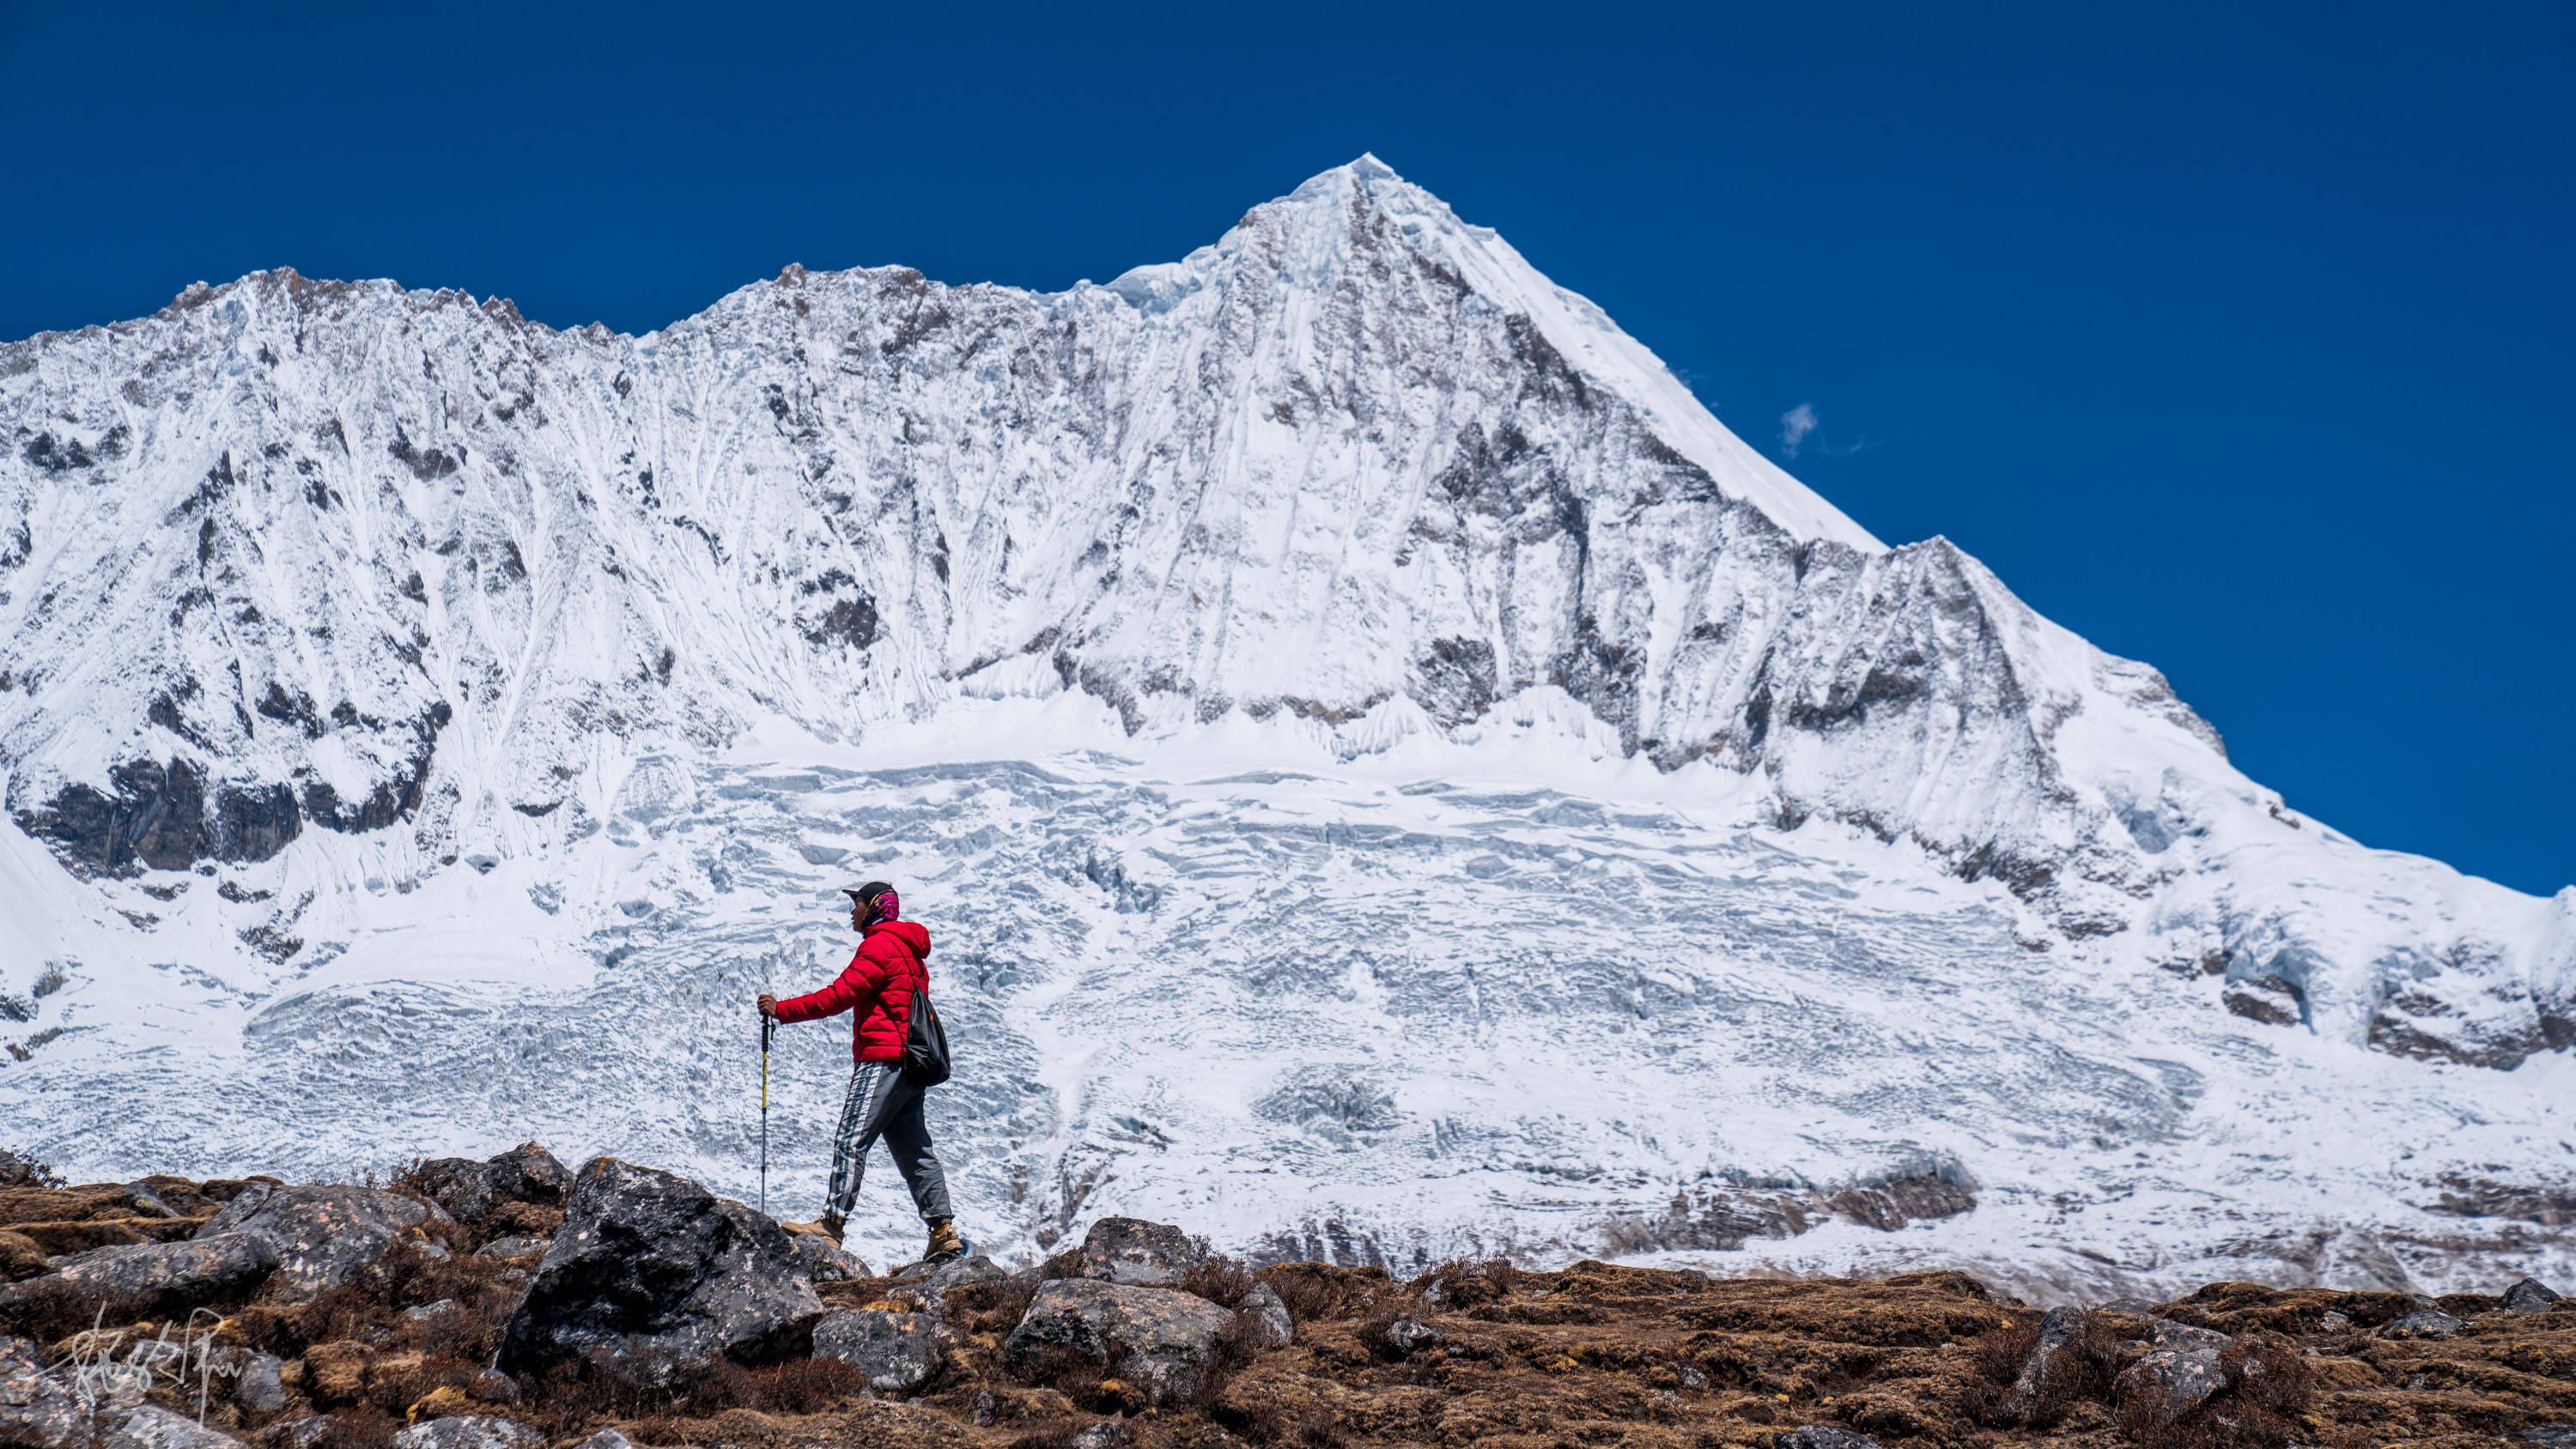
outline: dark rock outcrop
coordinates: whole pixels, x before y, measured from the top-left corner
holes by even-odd
[[[2149,1351],[2119,1376],[2115,1388],[2121,1399],[2147,1402],[2158,1418],[2168,1421],[2209,1399],[2223,1384],[2218,1351],[2210,1349],[2159,1348]]]
[[[849,1363],[867,1373],[869,1386],[879,1392],[910,1393],[928,1383],[942,1367],[949,1336],[940,1321],[929,1314],[864,1309],[831,1314],[813,1329],[813,1357]]]
[[[1103,1372],[1139,1383],[1155,1403],[1188,1395],[1196,1386],[1218,1338],[1232,1322],[1232,1312],[1195,1295],[1169,1289],[1118,1284],[1084,1278],[1052,1280],[1042,1284],[1021,1321],[1005,1341],[1002,1351],[1005,1362],[1017,1366],[1035,1364],[1052,1355],[1068,1355],[1088,1361]]]
[[[71,1390],[44,1374],[43,1359],[33,1344],[22,1338],[0,1337],[0,1444],[13,1449],[73,1449],[88,1442],[92,1432],[90,1413]]]
[[[1125,1285],[1150,1286],[1172,1282],[1204,1260],[1205,1252],[1177,1227],[1134,1218],[1108,1217],[1093,1223],[1080,1250],[1080,1274],[1084,1277]]]
[[[2562,1300],[2562,1295],[2533,1279],[2525,1278],[2511,1285],[2502,1296],[2503,1306],[2509,1311],[2520,1314],[2546,1313]]]
[[[0,1287],[0,1313],[16,1317],[30,1313],[86,1318],[103,1311],[110,1318],[130,1318],[158,1312],[179,1312],[245,1292],[280,1265],[277,1247],[266,1238],[221,1233],[173,1243],[124,1244],[95,1249],[54,1260],[54,1272]]]
[[[532,1141],[481,1163],[462,1158],[440,1158],[422,1164],[415,1176],[421,1191],[462,1223],[477,1224],[503,1203],[521,1202],[548,1207],[560,1207],[573,1181],[572,1174],[544,1147]]]
[[[323,1185],[245,1191],[217,1214],[194,1241],[204,1243],[230,1237],[267,1245],[277,1265],[262,1294],[273,1301],[305,1303],[379,1258],[428,1219],[428,1210],[416,1201],[392,1192],[360,1187]]]
[[[727,1357],[750,1365],[806,1355],[813,1325],[826,1313],[787,1234],[772,1219],[677,1176],[602,1157],[584,1166],[570,1196],[565,1219],[508,1329],[497,1366],[513,1374],[541,1373],[565,1361],[586,1360],[647,1384],[668,1381],[677,1365]]]
[[[2407,1314],[2379,1330],[2380,1337],[2395,1339],[2448,1339],[2454,1337],[2466,1326],[2463,1320],[2435,1309],[2425,1308]]]

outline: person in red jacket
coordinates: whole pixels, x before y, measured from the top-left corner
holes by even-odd
[[[907,1081],[901,1068],[915,997],[927,989],[928,932],[918,923],[900,919],[900,897],[885,881],[845,890],[853,899],[852,927],[863,937],[853,958],[836,980],[818,991],[784,1000],[763,992],[757,1003],[762,1014],[785,1024],[853,1013],[855,1067],[835,1138],[834,1163],[824,1213],[813,1223],[782,1223],[790,1231],[818,1234],[838,1244],[858,1194],[867,1151],[882,1136],[930,1232],[925,1261],[941,1262],[964,1255],[968,1248],[956,1230],[944,1177],[923,1118],[924,1089]]]

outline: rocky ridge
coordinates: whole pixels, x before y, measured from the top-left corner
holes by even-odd
[[[2495,1297],[2282,1291],[2222,1282],[2162,1305],[2133,1300],[2035,1311],[1956,1272],[1868,1280],[1732,1280],[1587,1262],[1540,1274],[1499,1261],[1446,1263],[1411,1280],[1307,1261],[1250,1269],[1167,1225],[1105,1217],[1062,1255],[1015,1270],[978,1257],[819,1284],[801,1274],[776,1225],[672,1175],[600,1158],[561,1186],[487,1203],[523,1223],[559,1216],[550,1247],[534,1255],[444,1213],[421,1184],[472,1176],[472,1162],[426,1163],[386,1189],[185,1182],[19,1190],[0,1200],[0,1222],[19,1232],[180,1222],[211,1238],[222,1215],[134,1217],[134,1197],[271,1202],[344,1267],[318,1296],[300,1278],[165,1274],[153,1303],[39,1286],[74,1273],[80,1254],[39,1265],[0,1298],[0,1449],[513,1449],[834,1443],[1160,1449],[1167,1446],[1589,1443],[1839,1449],[2022,1445],[2190,1447],[2555,1445],[2576,1432],[2576,1304],[2528,1280]],[[333,1205],[382,1198],[405,1200],[418,1216],[391,1242]],[[491,1164],[515,1184],[552,1159],[532,1145]]]

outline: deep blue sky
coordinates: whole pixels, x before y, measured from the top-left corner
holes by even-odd
[[[1806,403],[1818,423],[1789,467],[1889,542],[1948,533],[2041,610],[2115,652],[2152,661],[2224,732],[2239,766],[2339,829],[2539,892],[2576,882],[2576,408],[2576,6],[1986,6],[1966,20],[1920,4],[1613,7],[786,5],[51,7],[0,1],[0,338],[149,313],[187,284],[273,266],[510,296],[537,321],[651,329],[782,267],[909,263],[937,278],[1055,288],[1180,255],[1303,178],[1369,149],[1601,305],[1675,367],[1739,434],[1779,451],[1782,414]]]

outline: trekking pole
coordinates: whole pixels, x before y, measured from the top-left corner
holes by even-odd
[[[766,1215],[767,1135],[769,1061],[771,1037],[774,1021],[765,1013],[761,1014],[761,1135],[760,1158],[760,1210]]]

